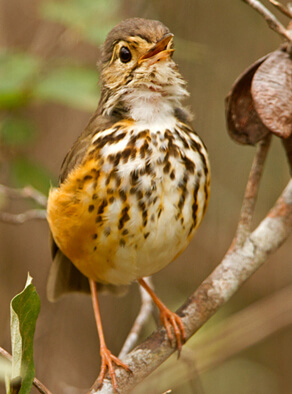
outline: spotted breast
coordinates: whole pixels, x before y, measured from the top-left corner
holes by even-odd
[[[202,219],[208,205],[210,180],[208,157],[203,143],[191,127],[175,117],[168,119],[168,128],[163,128],[155,123],[145,124],[133,120],[119,121],[108,128],[92,135],[86,152],[80,164],[73,169],[58,189],[51,190],[49,198],[48,217],[55,241],[62,251],[84,275],[98,282],[117,285],[127,284],[136,279],[153,274],[163,268],[185,249]]]

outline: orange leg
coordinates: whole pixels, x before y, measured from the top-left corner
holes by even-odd
[[[141,278],[142,279],[138,279],[139,284],[147,291],[159,309],[161,322],[166,329],[168,338],[169,338],[170,342],[174,339],[171,329],[172,327],[176,338],[177,346],[179,353],[180,353],[182,345],[186,339],[185,331],[182,320],[177,314],[171,311],[164,305],[145,281]]]
[[[118,384],[117,384],[115,372],[113,364],[115,364],[123,368],[130,373],[130,368],[119,359],[113,355],[107,347],[105,342],[101,320],[98,302],[97,293],[97,289],[95,281],[89,280],[91,292],[93,306],[96,323],[99,337],[100,345],[101,367],[100,373],[97,380],[98,383],[98,387],[101,387],[107,370],[108,369],[114,391],[118,393]]]

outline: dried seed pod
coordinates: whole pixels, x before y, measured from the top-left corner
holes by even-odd
[[[254,106],[253,99],[251,93],[251,85],[255,74],[260,66],[268,59],[269,55],[267,55],[257,61],[252,65],[242,74],[238,78],[233,85],[225,101],[226,115],[227,125],[230,136],[239,143],[253,145],[263,138],[269,133],[269,129],[262,123]]]
[[[268,57],[257,69],[252,80],[251,89],[251,93],[254,105],[258,115],[265,126],[273,133],[282,138],[288,138],[292,133],[292,58],[283,47],[283,50],[277,50],[270,54]]]

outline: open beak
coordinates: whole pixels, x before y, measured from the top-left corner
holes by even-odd
[[[174,49],[167,49],[167,47],[169,43],[172,39],[173,38],[173,34],[169,33],[163,37],[161,40],[157,42],[155,46],[151,48],[148,52],[140,57],[138,61],[138,64],[140,64],[147,59],[150,65],[155,63],[160,60],[165,59],[166,59],[171,56],[171,55],[174,51]]]

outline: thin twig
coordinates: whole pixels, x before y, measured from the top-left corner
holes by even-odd
[[[27,186],[23,188],[17,189],[18,188],[13,188],[0,184],[0,194],[4,194],[10,198],[25,198],[30,199],[36,202],[41,206],[45,208],[46,208],[47,204],[47,197],[43,194],[31,186]]]
[[[5,212],[0,211],[0,221],[7,223],[14,224],[22,224],[30,220],[43,220],[47,218],[47,213],[45,209],[32,209],[26,211],[22,213],[16,214]]]
[[[243,245],[247,237],[251,231],[251,226],[257,198],[260,182],[261,177],[263,172],[264,165],[270,145],[271,139],[271,133],[265,138],[259,142],[255,156],[253,162],[249,176],[242,205],[239,223],[237,228],[236,241],[237,245]]]
[[[279,2],[275,0],[269,0],[269,2],[282,12],[282,13],[290,18],[292,18],[292,13],[290,9],[284,5]]]
[[[52,394],[51,391],[46,388],[43,383],[41,383],[36,377],[35,379],[34,377],[33,384],[36,388],[41,394]],[[1,347],[0,348],[0,355],[2,356],[11,362],[12,362],[12,358],[11,354],[6,351],[6,350]]]
[[[139,288],[141,297],[141,307],[139,313],[136,318],[131,330],[126,340],[118,357],[121,358],[125,357],[134,346],[136,343],[143,327],[152,312],[153,307],[152,300],[148,293],[139,284]],[[150,277],[144,279],[151,288],[153,288],[153,284]]]
[[[244,2],[248,4],[252,7],[264,17],[269,27],[276,32],[285,38],[290,42],[292,38],[289,32],[268,9],[257,0],[243,0]]]

